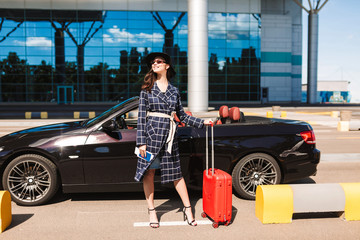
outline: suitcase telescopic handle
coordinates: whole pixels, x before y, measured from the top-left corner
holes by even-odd
[[[206,129],[206,175],[208,175],[209,161],[209,149],[208,151],[209,141],[208,130],[209,126],[207,124]],[[212,123],[211,126],[211,138],[212,146],[211,153],[212,171],[212,175],[214,175],[214,128]]]

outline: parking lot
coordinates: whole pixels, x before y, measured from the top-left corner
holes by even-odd
[[[178,196],[174,191],[156,193],[155,199],[160,223],[160,229],[151,229],[148,224],[147,206],[142,193],[130,193],[64,194],[58,193],[52,202],[44,206],[32,207],[21,207],[12,203],[13,221],[10,227],[0,235],[1,239],[22,239],[30,237],[38,239],[218,239],[222,238],[231,239],[360,239],[360,221],[345,221],[343,217],[335,213],[307,214],[295,215],[291,224],[274,224],[264,225],[255,217],[255,202],[241,199],[233,195],[233,222],[229,227],[221,226],[217,229],[213,229],[210,221],[201,218],[202,206],[201,192],[190,191],[192,205],[195,209],[195,216],[199,223],[198,227],[190,227],[184,222],[181,210],[182,205]],[[311,123],[315,132],[317,143],[317,148],[321,150],[322,154],[317,176],[305,179],[296,183],[322,183],[359,182],[360,177],[360,131],[340,132],[336,130],[337,119],[325,114],[303,113],[296,111],[288,111],[288,118],[304,120]],[[18,120],[12,122],[0,120],[0,135],[37,124],[47,124],[53,120],[33,121]],[[243,109],[249,114],[255,114],[264,115],[268,109]]]

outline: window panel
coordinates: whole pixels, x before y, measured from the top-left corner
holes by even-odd
[[[65,56],[68,57],[73,57],[75,56],[76,58],[77,54],[77,49],[78,51],[77,47],[72,46],[68,46],[64,45],[66,46],[65,49]]]
[[[137,95],[144,75],[148,70],[146,66],[141,65],[141,60],[147,52],[163,51],[165,30],[158,23],[149,11],[106,11],[105,15],[99,14],[95,11],[80,11],[64,16],[58,11],[29,10],[25,12],[27,21],[22,24],[4,40],[0,44],[0,61],[7,59],[10,52],[18,59],[15,65],[16,73],[6,73],[8,82],[4,81],[3,93],[7,93],[4,101],[47,101],[57,96],[47,96],[46,92],[56,92],[56,89],[51,89],[59,76],[55,71],[55,58],[58,65],[65,65],[65,82],[80,87],[79,79],[77,75],[78,45],[85,43],[84,52],[85,88],[88,93],[84,101],[115,101],[119,99]],[[261,21],[259,15],[245,14],[237,14],[209,13],[208,17],[209,41],[209,101],[255,101],[259,100],[260,78],[260,46],[261,40],[259,25]],[[172,83],[178,87],[181,93],[182,100],[187,100],[187,55],[188,21],[186,13],[173,33],[174,50],[178,54],[173,60],[177,74]],[[62,17],[65,22],[73,21],[69,26],[69,32],[64,32],[64,48],[59,45],[60,39],[55,42],[55,30],[47,19],[54,18],[56,27],[61,27],[57,21]],[[171,29],[182,12],[158,12],[167,30]],[[0,39],[15,28],[21,19],[15,20],[5,20],[0,33]],[[103,18],[105,22],[92,22],[87,12],[98,18]],[[23,83],[26,87],[18,87],[19,83]],[[76,101],[82,101],[77,93]],[[95,32],[102,24],[102,28]],[[120,97],[118,92],[123,92]],[[11,91],[17,91],[16,95]]]
[[[128,14],[128,19],[131,20],[144,19],[148,20],[152,20],[153,18],[150,12],[144,11],[138,11],[140,12],[134,11],[129,11]]]
[[[227,22],[249,22],[250,20],[250,14],[242,14],[232,13],[228,13],[226,14],[227,20]]]
[[[128,28],[133,29],[151,29],[153,24],[153,22],[148,20],[132,20],[128,22]]]
[[[95,57],[102,58],[102,53],[103,49],[102,47],[98,47],[88,46],[85,51],[85,57]]]
[[[13,52],[17,54],[17,56],[20,56],[25,57],[25,46],[14,46],[14,45],[12,46],[0,45],[0,50],[1,48],[0,53],[2,55],[6,55],[6,56],[11,52]]]
[[[16,25],[13,27],[5,27],[3,26],[0,31],[0,39],[3,39],[1,38],[6,37],[7,39],[15,37],[24,37],[25,35],[25,28],[17,28],[15,29],[17,30],[13,31],[16,26]],[[3,25],[6,25],[4,24],[8,21],[4,21]],[[0,43],[3,44],[3,43],[4,42]]]
[[[245,49],[249,48],[250,44],[250,41],[248,40],[228,40],[227,42],[227,46],[228,48],[239,49]]]
[[[111,66],[116,66],[116,68],[119,68],[120,62],[120,56],[116,57],[104,56],[104,58],[103,58],[105,63]]]
[[[209,15],[209,81],[210,101],[222,100],[223,101],[249,101],[250,97],[249,90],[259,91],[259,70],[260,64],[256,57],[260,51],[260,31],[258,27],[259,20],[255,20],[254,15],[246,14],[223,14],[215,13]],[[219,87],[222,81],[225,88]],[[219,94],[218,91],[223,91],[225,94]],[[217,39],[225,39],[224,43]]]
[[[42,56],[51,56],[52,54],[51,49],[52,51],[52,47],[50,46],[44,46],[28,45],[26,48],[26,54],[29,56],[38,56],[40,58]]]
[[[102,48],[103,53],[103,57],[118,57],[118,58],[120,57],[120,53],[123,49],[120,47],[106,47]]]
[[[219,48],[221,49],[225,49],[227,45],[227,43],[225,39],[210,39],[208,40],[209,48],[211,47],[211,49],[215,49]]]
[[[106,16],[105,21],[110,20],[115,20],[113,19],[118,20],[116,19],[127,20],[129,18],[128,15],[129,12],[125,11],[106,11]]]
[[[130,22],[126,19],[110,19],[106,18],[102,28],[104,32],[108,32],[112,30],[110,29],[117,28],[121,28],[119,29],[128,28],[128,23]]]
[[[24,20],[23,18],[19,18],[19,19],[14,20],[16,21],[10,20],[5,20],[3,23],[2,28],[8,28],[12,29],[16,28],[20,23],[20,26],[24,25]]]
[[[227,37],[227,31],[223,30],[217,30],[219,31],[213,30],[211,31],[209,31],[209,39],[226,39]]]

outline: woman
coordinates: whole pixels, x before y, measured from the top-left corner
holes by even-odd
[[[158,228],[159,224],[154,205],[154,177],[156,169],[161,169],[161,183],[174,182],[174,185],[184,205],[183,212],[184,218],[190,226],[196,226],[197,224],[193,216],[186,185],[181,172],[178,145],[177,141],[174,137],[176,129],[176,125],[173,119],[175,112],[181,121],[191,126],[200,128],[205,124],[210,124],[210,120],[203,120],[186,114],[183,109],[178,89],[171,85],[168,81],[176,74],[171,64],[170,56],[164,53],[156,52],[150,54],[145,58],[150,70],[145,77],[140,94],[136,144],[142,157],[146,157],[146,150],[154,155],[153,161],[148,162],[142,158],[138,158],[135,180],[139,181],[143,178],[143,186],[146,199],[148,206],[148,212],[150,216],[150,227],[154,228]]]

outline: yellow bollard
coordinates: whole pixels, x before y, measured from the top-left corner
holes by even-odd
[[[348,221],[360,220],[360,183],[340,183],[340,184],[344,190],[346,202],[345,203],[345,219]]]
[[[48,112],[25,112],[25,118],[28,119],[36,118],[47,119],[48,117]]]
[[[282,118],[286,118],[287,116],[287,112],[285,111],[281,111],[281,113],[280,117]]]
[[[305,184],[283,185],[258,185],[256,191],[255,214],[263,224],[270,223],[291,223],[293,213],[327,212],[333,212],[344,211],[344,216],[347,221],[356,221],[360,220],[360,183],[337,183],[335,184]]]
[[[80,112],[74,112],[74,119],[79,119],[80,117]]]
[[[256,191],[255,213],[258,218],[263,224],[270,223],[292,223],[293,207],[293,195],[292,188],[288,185],[258,185]]]
[[[338,118],[339,116],[339,111],[331,111],[331,114],[330,114],[332,118]]]
[[[268,111],[266,114],[266,117],[269,118],[273,118],[273,112],[272,111]]]
[[[350,125],[349,121],[339,121],[337,127],[337,131],[349,131]]]
[[[12,220],[11,205],[11,197],[9,192],[7,191],[0,191],[0,233],[1,233],[10,225]]]
[[[89,112],[89,118],[94,118],[96,116],[95,113],[96,112]]]
[[[96,112],[74,112],[74,119],[85,118],[94,118],[96,116],[95,113]]]
[[[41,119],[47,119],[48,117],[48,113],[46,112],[42,112],[40,113]]]
[[[32,112],[25,112],[25,119],[31,119]]]

